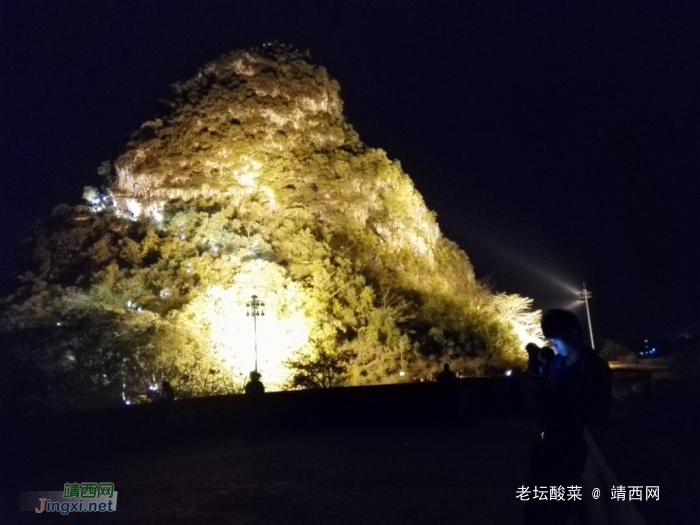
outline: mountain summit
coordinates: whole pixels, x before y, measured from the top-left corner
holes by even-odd
[[[416,255],[431,258],[440,233],[434,218],[398,164],[389,162],[383,152],[366,147],[343,117],[339,83],[330,78],[324,68],[313,65],[307,55],[283,46],[268,44],[259,49],[232,52],[206,66],[191,80],[176,85],[172,114],[165,118],[146,122],[116,164],[116,179],[112,189],[117,207],[137,218],[142,214],[158,217],[167,202],[176,199],[190,200],[202,197],[226,200],[238,206],[251,197],[265,204],[272,214],[282,210],[293,215],[361,229],[372,228],[386,244],[398,250],[407,244]]]

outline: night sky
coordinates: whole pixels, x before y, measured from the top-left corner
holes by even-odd
[[[570,307],[583,280],[593,292],[591,307],[595,336],[621,338],[676,335],[698,328],[700,317],[700,6],[697,2],[618,2],[488,1],[408,7],[415,2],[248,2],[107,0],[4,2],[0,10],[0,271],[6,286],[18,266],[21,243],[31,225],[60,203],[78,204],[85,185],[100,185],[96,170],[101,161],[117,158],[131,132],[163,110],[157,100],[168,98],[171,83],[193,76],[199,67],[230,50],[277,40],[305,49],[341,83],[346,117],[369,146],[385,149],[391,159],[398,159],[438,218],[442,231],[468,253],[479,278],[487,279],[496,290],[531,296],[538,308]]]

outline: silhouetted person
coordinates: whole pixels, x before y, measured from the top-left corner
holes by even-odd
[[[250,374],[250,381],[246,384],[245,389],[245,394],[251,398],[259,398],[264,394],[265,390],[263,383],[260,381],[261,375],[255,371],[251,371]]]
[[[162,384],[161,394],[159,400],[161,402],[166,403],[170,403],[174,401],[174,392],[169,382],[167,381],[163,381]]]
[[[441,383],[446,382],[450,382],[456,380],[456,374],[450,370],[450,367],[448,363],[443,364],[443,369],[436,377],[436,381]]]
[[[534,376],[540,378],[548,377],[550,374],[552,364],[556,355],[553,349],[546,346],[541,348],[533,343],[529,343],[526,347],[529,356],[528,365],[528,371]]]
[[[548,339],[556,354],[552,356],[551,349],[540,349],[534,345],[528,345],[527,349],[530,356],[528,370],[535,378],[535,388],[541,403],[539,426],[540,433],[530,455],[527,484],[528,488],[559,486],[581,485],[581,479],[588,452],[583,429],[607,422],[610,402],[611,376],[608,364],[585,344],[582,330],[577,317],[569,311],[556,309],[544,312],[541,322],[543,334]],[[572,504],[577,503],[565,499],[565,501],[549,501],[531,500],[526,503],[524,521],[528,524],[564,524]]]

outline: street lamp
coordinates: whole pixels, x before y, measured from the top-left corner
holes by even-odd
[[[586,287],[585,283],[583,283],[583,288],[582,292],[578,293],[579,299],[585,302],[589,331],[591,346],[592,349],[595,349],[592,328],[590,313],[588,302],[588,300],[592,298],[592,294]]]
[[[256,295],[252,295],[250,302],[246,303],[247,310],[246,312],[246,316],[252,316],[254,323],[254,334],[255,356],[255,373],[258,374],[258,363],[257,340],[257,322],[256,320],[258,316],[264,316],[265,314],[263,309],[265,305],[264,302],[259,301]]]

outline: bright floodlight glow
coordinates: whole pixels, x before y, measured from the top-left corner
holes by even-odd
[[[562,276],[562,272],[558,272],[556,268],[546,268],[543,258],[532,258],[514,249],[512,243],[508,242],[498,241],[498,235],[490,235],[490,239],[486,240],[490,249],[497,253],[502,258],[536,276],[540,279],[547,282],[560,290],[569,293],[578,294],[580,290],[577,285]]]
[[[251,159],[250,162],[235,172],[236,178],[241,186],[250,188],[255,186],[257,180],[260,176],[260,170],[263,165],[259,162]],[[242,156],[241,159],[247,159],[247,156]]]
[[[309,341],[312,325],[303,308],[305,295],[301,287],[285,277],[282,268],[273,263],[257,260],[246,263],[233,280],[231,287],[213,286],[192,302],[190,310],[194,317],[193,330],[201,331],[208,338],[211,351],[229,367],[234,378],[245,378],[255,367],[255,336],[253,318],[246,315],[246,305],[252,295],[256,295],[265,302],[265,315],[257,318],[258,369],[267,390],[281,390],[291,372],[284,363],[296,352],[305,348]]]
[[[128,211],[132,214],[133,218],[137,218],[141,215],[143,208],[141,204],[135,199],[131,198],[126,200],[126,204]]]

